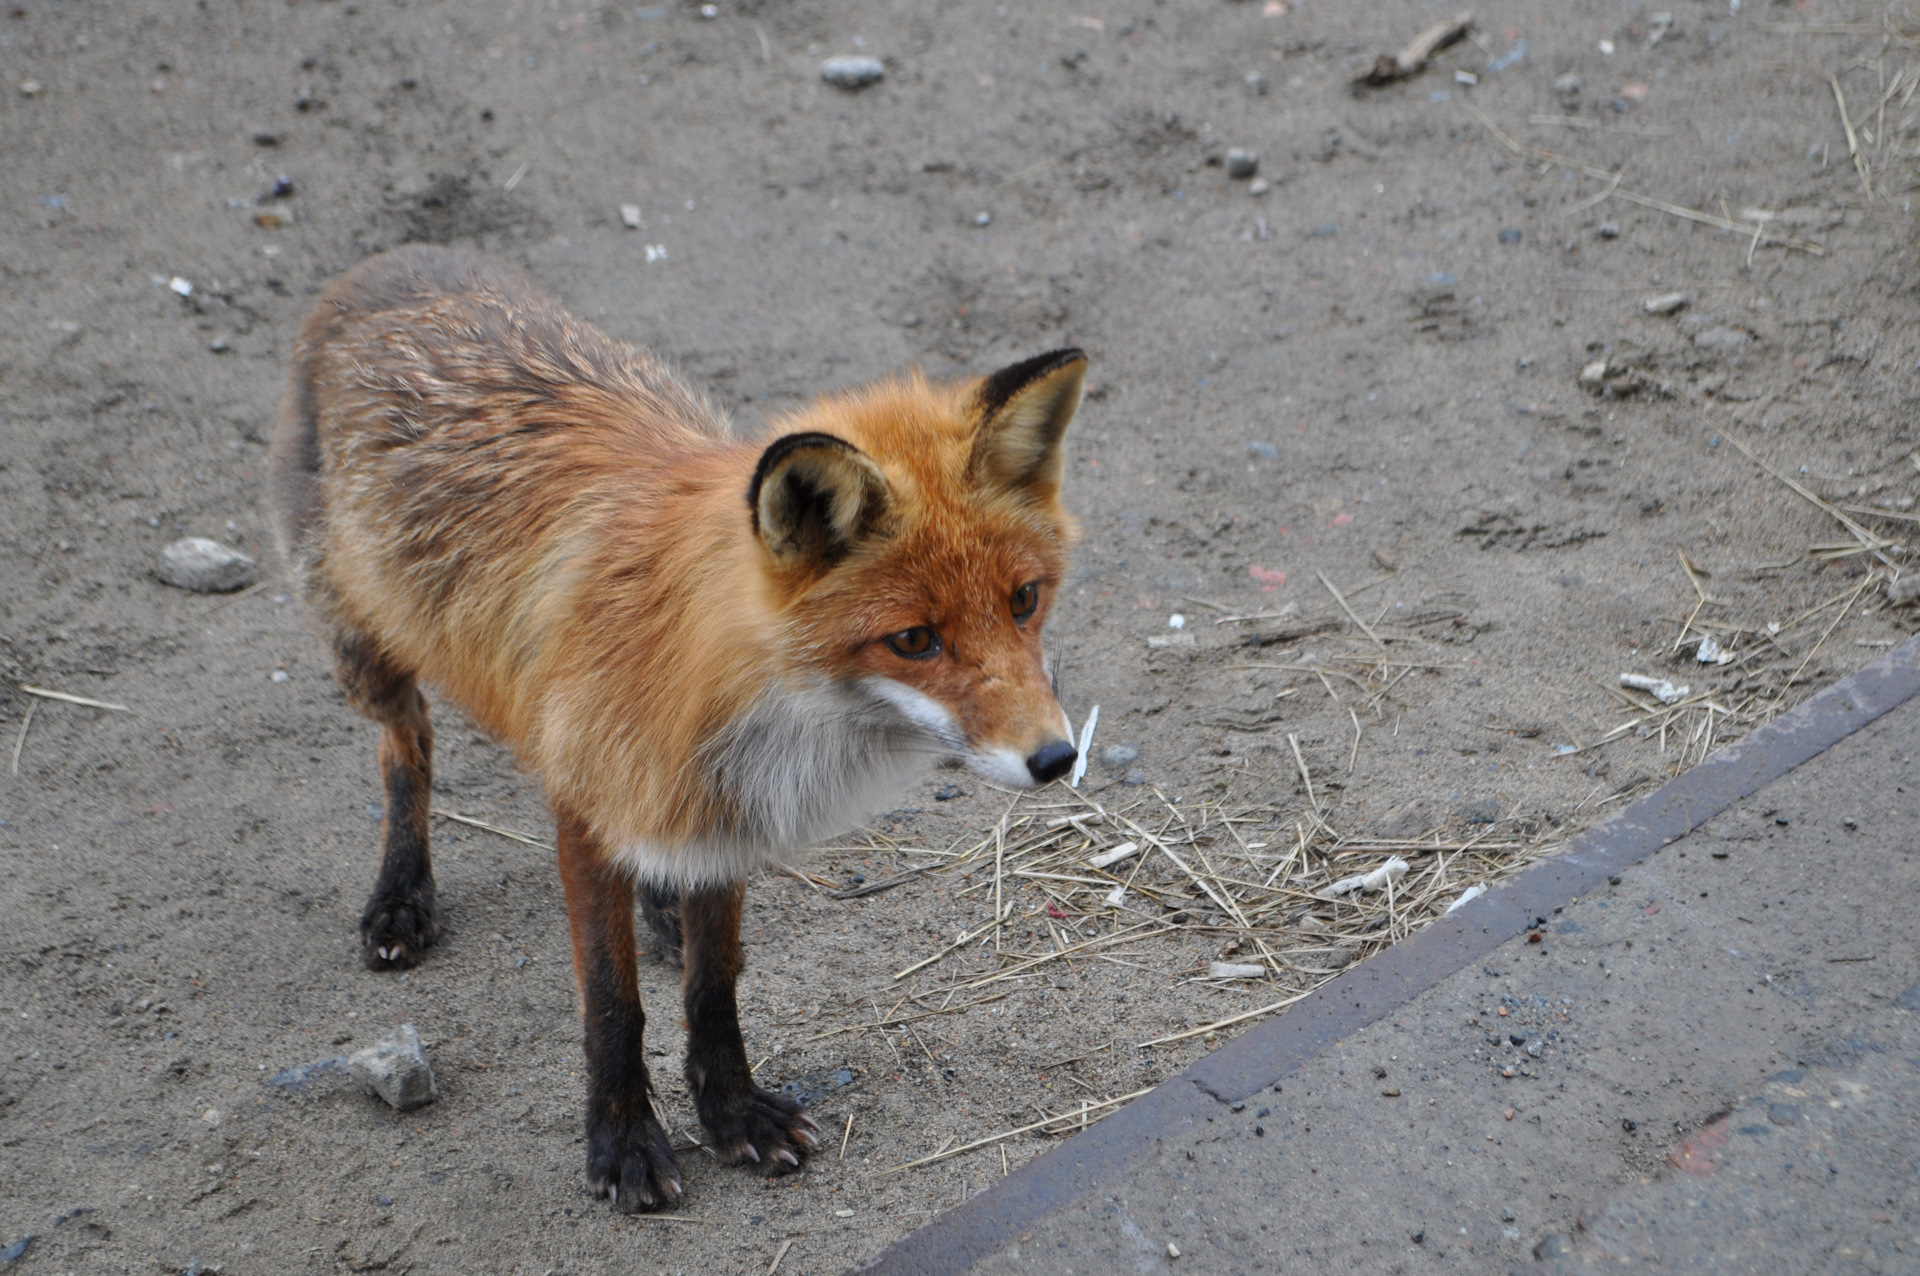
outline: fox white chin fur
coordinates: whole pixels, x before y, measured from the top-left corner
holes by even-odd
[[[731,829],[672,846],[637,837],[620,844],[616,858],[639,880],[684,891],[742,880],[755,870],[791,860],[811,844],[845,831],[890,804],[929,767],[958,755],[985,777],[1016,788],[1034,787],[1024,764],[1009,750],[986,752],[971,749],[952,714],[930,697],[887,678],[870,678],[855,682],[822,681],[768,691],[702,749],[699,765],[732,814]]]

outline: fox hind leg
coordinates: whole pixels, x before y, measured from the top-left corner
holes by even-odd
[[[739,933],[745,886],[741,884],[683,892],[680,902],[680,919],[685,941],[683,999],[688,1028],[686,1076],[700,1119],[720,1155],[727,1160],[757,1162],[770,1174],[796,1167],[817,1144],[815,1123],[789,1098],[759,1088],[753,1081],[738,1023],[736,984],[742,964]]]
[[[683,937],[679,893],[674,887],[643,884],[639,892],[642,913],[655,939],[660,958],[672,966],[683,966]]]
[[[396,669],[369,640],[356,636],[337,644],[337,675],[351,702],[381,725],[378,759],[385,799],[382,827],[383,852],[379,875],[360,922],[363,958],[371,970],[400,969],[417,965],[438,935],[437,900],[429,850],[429,829],[433,735],[425,698],[410,673]]]

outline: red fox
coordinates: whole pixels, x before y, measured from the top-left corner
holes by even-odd
[[[365,260],[328,288],[301,328],[272,446],[271,483],[285,548],[331,649],[346,697],[382,727],[378,755],[386,796],[381,870],[359,926],[365,962],[375,970],[413,966],[437,937],[436,898],[428,847],[432,735],[423,685],[451,701],[541,778],[553,811],[586,1032],[588,1184],[625,1212],[662,1208],[682,1197],[681,1173],[649,1099],[634,927],[635,890],[664,942],[682,950],[689,1092],[716,1151],[776,1173],[802,1163],[818,1129],[793,1101],[755,1086],[738,1024],[739,926],[747,876],[879,809],[928,764],[958,758],[997,784],[1031,788],[1065,774],[1077,756],[1043,659],[1042,630],[1077,529],[1060,501],[1063,434],[1079,405],[1087,360],[1079,349],[1054,350],[974,381],[939,385],[916,373],[818,400],[781,421],[768,441],[737,438],[724,415],[647,354],[574,319],[519,273],[475,252],[412,246]]]

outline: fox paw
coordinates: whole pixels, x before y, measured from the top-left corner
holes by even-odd
[[[368,900],[360,925],[364,962],[372,970],[404,969],[416,965],[437,937],[437,912],[434,889],[430,883],[401,896],[377,892]]]
[[[606,1197],[620,1212],[637,1213],[657,1210],[676,1204],[685,1193],[680,1171],[665,1131],[651,1114],[626,1127],[608,1123],[589,1129],[587,1174],[588,1184],[597,1196]]]
[[[717,1154],[729,1163],[756,1163],[772,1176],[797,1168],[818,1144],[818,1125],[790,1098],[756,1088],[724,1095],[702,1096],[699,1104],[701,1120]]]

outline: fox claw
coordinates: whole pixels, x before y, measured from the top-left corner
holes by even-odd
[[[745,1154],[758,1164],[762,1158],[752,1144],[742,1144]]]
[[[782,1148],[775,1153],[775,1159],[787,1162],[789,1164],[797,1167],[800,1163],[799,1159],[791,1150]]]

